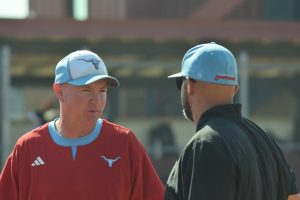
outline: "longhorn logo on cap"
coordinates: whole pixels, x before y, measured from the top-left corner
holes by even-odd
[[[77,59],[79,60],[83,60],[83,61],[92,63],[96,70],[97,69],[98,71],[99,67],[100,66],[98,66],[100,62],[99,60],[93,59]]]

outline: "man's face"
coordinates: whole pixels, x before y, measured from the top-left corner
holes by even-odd
[[[62,86],[63,94],[63,98],[61,101],[63,114],[67,116],[70,120],[84,123],[86,122],[94,124],[102,114],[106,103],[106,98],[107,84],[106,80],[99,80],[88,85],[82,86],[75,86],[68,84]]]
[[[187,91],[187,81],[189,80],[185,79],[182,84],[181,89],[181,102],[183,114],[186,119],[193,121],[193,117],[192,112],[189,101]]]

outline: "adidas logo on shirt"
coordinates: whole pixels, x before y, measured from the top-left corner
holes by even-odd
[[[32,166],[38,166],[45,165],[45,162],[40,158],[42,157],[38,156],[31,165]]]

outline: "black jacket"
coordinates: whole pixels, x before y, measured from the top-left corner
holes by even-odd
[[[165,200],[286,200],[289,194],[293,194],[297,193],[295,182],[295,177],[288,164],[280,148],[275,141],[256,125],[249,120],[241,116],[241,105],[237,104],[230,104],[215,107],[210,109],[203,114],[197,127],[197,132],[184,149],[180,157],[176,162],[167,182],[165,196]]]

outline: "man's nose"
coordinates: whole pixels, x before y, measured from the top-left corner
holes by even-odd
[[[103,95],[105,94],[102,93],[93,93],[91,96],[91,101],[96,103],[97,102],[101,101],[102,98],[103,100]]]
[[[98,101],[99,97],[100,96],[96,93],[91,93],[90,96],[89,100],[90,98],[90,102],[94,103]]]

